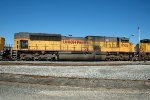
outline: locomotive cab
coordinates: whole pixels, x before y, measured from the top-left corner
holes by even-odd
[[[16,33],[14,37],[14,46],[13,50],[28,50],[29,34],[23,33],[17,33],[19,34]]]
[[[24,39],[16,39],[15,41],[14,39],[15,45],[14,46],[14,50],[27,50],[28,48],[28,40]]]

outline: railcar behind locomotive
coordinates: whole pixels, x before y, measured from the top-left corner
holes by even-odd
[[[2,37],[0,37],[0,50],[3,50],[4,49],[5,39]]]
[[[2,37],[0,37],[0,50],[3,50],[4,49],[5,39]]]
[[[1,37],[0,38],[0,61],[3,60],[11,60],[11,53],[12,47],[9,45],[6,46],[5,43],[5,38]]]
[[[140,41],[140,59],[143,60],[150,60],[150,39],[144,39]],[[136,46],[137,50],[137,53],[139,53],[139,48],[138,50],[139,46],[138,48],[139,45]]]
[[[0,37],[0,60],[4,59],[3,58],[4,48],[5,43],[5,39],[2,37]]]
[[[14,60],[20,59],[21,60],[129,60],[132,55],[133,57],[134,51],[134,45],[131,43],[130,42],[128,38],[122,37],[116,37],[96,36],[76,37],[64,36],[60,35],[62,34],[54,34],[38,33],[18,32],[20,33],[15,33],[14,40],[14,46],[13,50],[12,57]]]

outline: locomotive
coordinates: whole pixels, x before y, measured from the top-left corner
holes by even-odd
[[[129,41],[129,38],[122,37],[118,37],[98,36],[92,36],[80,37],[64,36],[60,34],[56,34],[38,33],[20,32],[14,34],[14,46],[11,50],[10,48],[8,53],[6,50],[8,51],[4,45],[5,40],[4,38],[0,38],[0,52],[1,50],[0,56],[1,60],[5,58],[9,58],[11,60],[31,60],[35,61],[44,60],[70,60],[72,61],[79,60],[77,61],[88,60],[92,61],[101,60],[99,61],[106,60],[116,61],[121,60],[132,60],[133,56],[139,52],[140,52],[141,61],[142,59],[150,60],[150,39],[147,39],[141,40],[140,47],[140,49],[137,49],[139,46],[137,45],[134,49],[134,44]],[[135,49],[136,49],[138,50],[136,52]]]
[[[2,37],[0,37],[0,60],[4,59],[3,58],[3,54],[4,50],[5,39]]]
[[[141,61],[142,60],[150,60],[150,39],[142,39],[144,40],[140,40],[140,48],[139,50],[138,47],[139,45],[135,46],[137,47],[137,53],[139,53]]]
[[[134,54],[134,45],[131,43],[130,42],[128,38],[122,37],[116,37],[96,36],[77,37],[67,36],[63,36],[60,34],[54,34],[38,33],[18,32],[20,33],[15,33],[14,38],[14,46],[12,55],[12,59],[17,60],[17,59],[24,60],[129,60],[131,55],[132,57]]]
[[[5,38],[1,37],[0,38],[0,60],[11,60],[11,53],[12,47],[9,45],[6,46],[5,43]]]

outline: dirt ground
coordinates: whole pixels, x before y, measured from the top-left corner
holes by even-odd
[[[4,82],[0,82],[0,100],[150,100],[150,90],[128,89],[115,89],[97,88],[84,88],[78,87],[60,86],[52,86],[46,85],[30,84],[20,83]]]

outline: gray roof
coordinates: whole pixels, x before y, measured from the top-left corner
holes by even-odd
[[[18,32],[20,33],[15,33],[14,36],[14,38],[30,38],[30,35],[35,35],[38,36],[36,35],[41,36],[61,36],[61,34],[55,34],[41,33],[36,33],[22,32]]]

